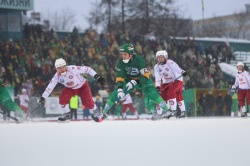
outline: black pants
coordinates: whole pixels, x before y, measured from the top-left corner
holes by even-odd
[[[71,119],[73,119],[73,115],[74,115],[74,119],[77,119],[77,109],[70,109],[70,115]]]
[[[5,108],[1,107],[1,109],[4,114],[6,114],[6,115],[3,115],[3,119],[5,121],[10,119],[7,116],[10,116],[10,111],[6,110]],[[7,115],[7,116],[6,116]]]

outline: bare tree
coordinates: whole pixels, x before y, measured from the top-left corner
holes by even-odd
[[[236,38],[246,38],[247,35],[245,34],[248,33],[249,27],[248,23],[249,25],[250,14],[246,12],[238,12],[240,13],[236,13],[234,14],[235,22],[237,26]]]
[[[225,37],[228,35],[226,30],[230,28],[231,26],[231,25],[227,23],[226,19],[224,19],[221,17],[214,16],[213,18],[208,19],[204,21],[205,20],[194,21],[194,36],[198,37]]]
[[[119,2],[118,0],[103,0],[99,3],[94,4],[100,8],[98,12],[91,11],[89,21],[93,24],[105,24],[107,28],[106,29],[110,32],[112,26],[112,30],[122,30],[124,34],[126,31],[130,33],[142,34],[144,35],[152,32],[160,36],[163,35],[168,35],[191,34],[192,25],[190,19],[184,19],[177,14],[173,7],[174,1],[172,0],[140,0],[136,1],[132,0],[123,0]]]
[[[96,2],[94,5],[98,7],[100,9],[96,12],[97,11],[91,11],[90,13],[90,17],[88,19],[91,25],[95,25],[102,24],[107,28],[110,33],[112,30],[111,23],[112,25],[112,19],[114,19],[114,17],[115,13],[111,13],[115,11],[114,8],[119,4],[119,0],[101,0],[101,2]],[[93,4],[92,5],[93,7]]]
[[[227,27],[227,25],[225,21],[226,20],[218,20],[212,23],[213,24],[206,25],[204,26],[203,33],[206,35],[204,36],[211,37],[225,37],[226,35],[226,31],[225,31]]]
[[[91,4],[93,9],[91,11],[90,9],[89,17],[87,19],[89,23],[91,28],[92,28],[96,27],[98,30],[99,24],[100,26],[103,22],[104,17],[101,10],[100,11],[99,7],[100,9],[99,4],[96,0],[96,2]]]
[[[122,16],[122,29],[123,33],[127,32],[125,30],[125,16],[126,18],[125,9],[125,0],[122,0],[121,6],[122,12],[121,16],[122,14],[121,18]]]
[[[51,22],[50,23],[51,28],[52,28],[57,31],[70,31],[74,28],[73,27],[76,20],[75,21],[76,12],[69,8],[64,8],[60,10],[53,13],[52,13],[49,11],[48,13],[47,11],[44,17]]]

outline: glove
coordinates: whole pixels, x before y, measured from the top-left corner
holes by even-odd
[[[105,81],[105,79],[101,76],[97,74],[95,74],[94,79],[95,77],[96,81],[102,85],[104,85]]]
[[[231,93],[235,93],[236,91],[235,87],[234,89],[233,87],[231,90]]]
[[[117,95],[118,99],[122,100],[125,96],[125,94],[123,90],[123,89],[120,88],[117,90],[118,94]]]
[[[136,85],[137,85],[137,82],[134,80],[132,80],[126,84],[126,89],[127,91],[131,89]]]
[[[235,93],[237,88],[235,85],[232,85],[231,88],[231,93]]]
[[[182,73],[182,77],[183,75],[184,77],[188,74],[187,73],[186,71],[182,71],[181,75]]]
[[[42,106],[46,105],[45,104],[45,98],[41,97],[39,100],[39,104]]]
[[[158,93],[162,93],[160,91],[160,87],[158,86],[157,85],[156,89]]]

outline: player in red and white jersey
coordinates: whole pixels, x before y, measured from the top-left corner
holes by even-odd
[[[123,100],[124,100],[122,103],[122,117],[124,120],[128,117],[126,117],[126,112],[128,108],[129,108],[132,113],[139,119],[139,117],[138,113],[134,107],[132,99],[130,95],[131,94],[127,94],[124,98]]]
[[[26,89],[22,89],[22,93],[19,98],[20,98],[20,107],[26,115],[26,117],[29,117],[30,112],[29,103],[29,97],[27,93],[27,90]]]
[[[180,117],[186,116],[186,112],[184,100],[182,93],[183,87],[183,77],[181,77],[177,80],[180,81],[180,85],[178,90],[175,92],[176,96],[177,103],[181,111],[182,115]]]
[[[42,105],[46,104],[45,103],[45,99],[50,95],[57,84],[57,83],[61,83],[65,86],[62,91],[59,97],[59,103],[61,106],[63,110],[64,114],[60,117],[59,116],[58,121],[62,121],[69,120],[70,118],[70,113],[69,102],[72,96],[77,95],[81,98],[82,104],[86,106],[93,114],[92,116],[93,120],[98,121],[102,113],[98,110],[92,98],[92,95],[88,82],[81,74],[88,74],[95,78],[99,84],[104,84],[105,81],[104,78],[97,74],[91,67],[85,66],[76,66],[74,65],[66,66],[66,62],[64,59],[60,58],[55,61],[55,66],[57,71],[48,85],[41,98],[39,103]]]
[[[243,117],[247,116],[245,105],[245,101],[246,99],[249,106],[250,104],[250,76],[249,72],[245,71],[244,70],[244,64],[242,62],[238,62],[237,67],[238,73],[236,74],[234,86],[233,84],[231,91],[234,92],[238,86],[238,101],[240,108],[241,112],[241,116]]]
[[[172,60],[168,59],[168,55],[167,51],[163,50],[161,50],[156,52],[157,63],[158,62],[154,67],[155,77],[155,83],[156,89],[160,92],[161,96],[166,102],[169,101],[170,107],[174,115],[177,109],[177,101],[181,110],[181,114],[180,117],[185,117],[186,115],[184,101],[182,95],[182,90],[183,82],[182,78],[177,79],[180,75],[186,76],[187,72],[183,70]]]

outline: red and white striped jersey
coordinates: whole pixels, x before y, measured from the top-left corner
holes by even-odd
[[[160,86],[162,82],[163,85],[164,84],[172,82],[175,79],[180,76],[183,70],[176,64],[173,60],[167,59],[166,63],[164,65],[158,64],[157,63],[154,67],[155,79],[155,86]],[[183,80],[181,79],[180,79],[181,81]]]
[[[125,101],[122,103],[124,104],[128,104],[132,103],[133,104],[132,98],[131,98],[130,94],[128,94],[124,97]]]
[[[232,89],[234,89],[239,86],[239,89],[250,89],[250,76],[249,72],[245,71],[241,72],[243,73],[237,73],[236,76],[235,82],[233,86],[232,85]]]
[[[58,83],[60,83],[64,85],[65,87],[73,89],[77,89],[81,87],[86,81],[86,79],[80,74],[88,74],[92,76],[93,77],[96,73],[91,67],[85,66],[81,66],[69,65],[71,66],[66,66],[67,70],[67,72],[65,76],[61,76],[63,75],[57,73],[55,74],[42,95],[42,97],[46,98],[50,95],[57,84]]]
[[[29,101],[29,98],[27,94],[21,94],[20,97],[20,105],[26,107],[30,106],[29,105],[26,101]]]

